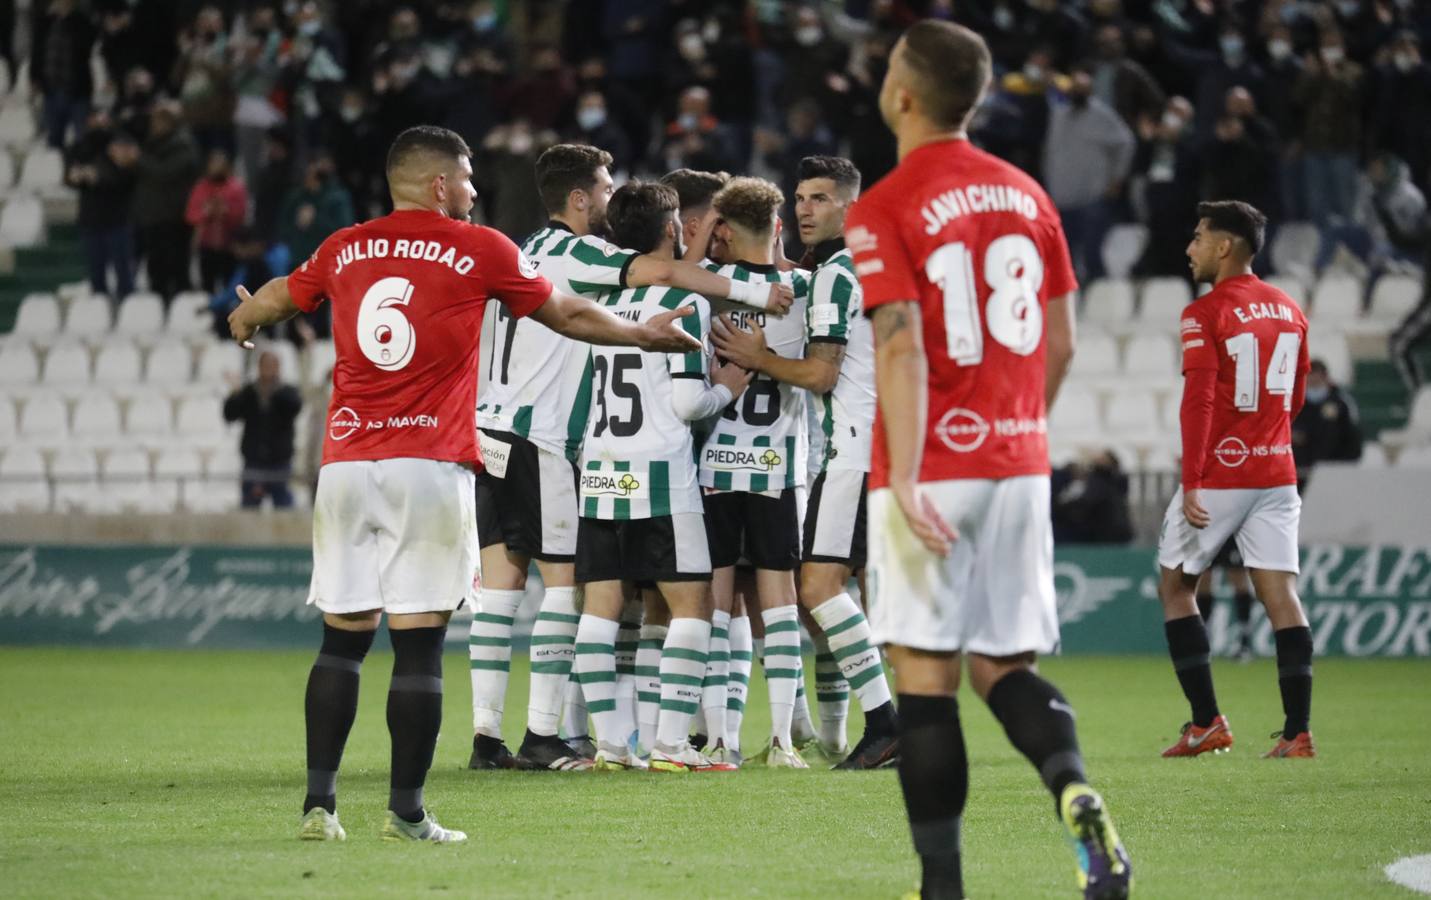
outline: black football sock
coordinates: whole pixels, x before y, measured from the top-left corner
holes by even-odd
[[[968,763],[956,698],[902,694],[898,696],[900,739],[899,776],[914,844],[922,865],[921,897],[925,900],[960,900],[963,896],[960,844],[961,819],[968,792]]]
[[[864,713],[866,730],[872,734],[879,735],[896,735],[899,730],[899,720],[893,703],[887,700],[885,703]]]
[[[347,738],[356,715],[361,664],[373,642],[376,631],[347,631],[334,628],[324,623],[321,649],[310,672],[305,695],[306,746],[308,785],[303,812],[319,806],[332,813],[336,810],[336,777]]]
[[[387,719],[392,745],[389,809],[406,821],[419,822],[424,817],[423,790],[426,776],[432,762],[442,716],[442,653],[446,630],[445,626],[390,631],[395,658],[387,705]]]
[[[1196,603],[1200,617],[1206,622],[1210,619],[1214,608],[1215,600],[1214,594],[1210,593],[1198,593],[1196,596]]]
[[[1250,646],[1252,638],[1251,625],[1251,617],[1254,600],[1254,595],[1250,592],[1237,592],[1235,596],[1235,608],[1236,618],[1241,630],[1241,641],[1244,646]]]
[[[1283,737],[1290,740],[1298,734],[1309,730],[1309,724],[1313,671],[1312,667],[1313,641],[1310,627],[1299,626],[1274,631],[1280,685],[1285,717]]]
[[[1074,712],[1071,706],[1055,686],[1029,669],[1019,669],[1001,678],[990,691],[986,704],[1003,726],[1010,741],[1035,767],[1054,798],[1056,815],[1063,790],[1070,784],[1087,782],[1077,740]]]
[[[1170,654],[1178,679],[1191,706],[1193,723],[1199,727],[1208,727],[1219,714],[1210,667],[1210,646],[1203,618],[1195,615],[1165,622],[1165,630]]]

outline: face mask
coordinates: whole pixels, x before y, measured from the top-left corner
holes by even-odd
[[[1269,42],[1267,46],[1269,56],[1276,61],[1281,61],[1286,59],[1292,55],[1292,46],[1287,40],[1276,39]]]
[[[1313,404],[1319,404],[1325,401],[1330,395],[1330,389],[1326,386],[1316,387],[1316,388],[1308,386],[1305,392],[1306,402]]]
[[[1230,59],[1241,59],[1243,54],[1244,44],[1243,39],[1239,36],[1233,35],[1225,36],[1220,39],[1220,47],[1225,58]]]
[[[488,32],[494,29],[497,23],[498,17],[495,12],[489,12],[482,15],[473,17],[472,22],[473,28],[479,32]]]
[[[701,35],[705,42],[709,44],[714,44],[719,40],[721,32],[719,22],[712,20],[706,23],[702,28]]]
[[[1397,53],[1393,55],[1393,61],[1397,70],[1404,74],[1408,73],[1414,69],[1417,61],[1413,55],[1406,53]]]
[[[699,124],[699,117],[692,113],[682,113],[677,120],[679,127],[684,131],[692,131],[696,130]]]
[[[513,154],[518,155],[522,155],[528,152],[532,147],[534,143],[533,137],[528,133],[522,132],[514,135],[510,140],[508,149]]]
[[[591,131],[600,127],[605,123],[607,116],[606,112],[603,108],[595,107],[588,107],[579,110],[576,117],[579,127],[585,131]]]
[[[996,27],[1001,30],[1008,30],[1012,29],[1015,23],[1015,18],[1013,13],[1005,6],[1000,5],[993,12],[993,21]]]
[[[1032,82],[1042,82],[1044,78],[1044,73],[1042,67],[1032,63],[1027,63],[1023,69],[1023,74],[1026,79]]]
[[[698,61],[705,58],[705,46],[699,35],[689,34],[679,39],[678,48],[681,55],[689,61]]]
[[[821,28],[817,26],[805,26],[796,29],[794,33],[794,38],[797,44],[803,47],[809,47],[819,44],[823,36],[823,32]]]
[[[349,123],[355,122],[362,116],[362,109],[357,107],[349,107],[345,106],[340,109],[340,116],[343,121]]]
[[[1182,118],[1177,114],[1173,112],[1166,112],[1163,116],[1161,120],[1163,127],[1172,130],[1180,130],[1182,126],[1183,122]]]
[[[1330,46],[1321,48],[1321,56],[1324,62],[1328,65],[1334,65],[1340,63],[1344,58],[1344,48],[1337,46]]]
[[[311,38],[317,35],[321,32],[322,25],[321,21],[315,19],[303,22],[299,27],[298,31],[301,35]]]

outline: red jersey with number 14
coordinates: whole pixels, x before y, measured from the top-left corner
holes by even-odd
[[[1268,488],[1298,483],[1291,445],[1291,418],[1296,388],[1309,369],[1306,319],[1296,302],[1281,291],[1250,274],[1227,279],[1183,310],[1181,324],[1184,374],[1198,368],[1217,372],[1210,430],[1201,469],[1200,487],[1216,489]]]
[[[480,464],[474,418],[480,333],[487,300],[498,299],[518,317],[534,312],[550,295],[553,287],[502,233],[426,210],[401,211],[333,233],[288,279],[288,289],[298,307],[311,312],[325,299],[331,302],[336,361],[322,462],[414,458]]]
[[[1077,287],[1059,217],[1043,189],[1028,174],[961,139],[921,145],[856,202],[847,219],[845,236],[862,286],[866,314],[889,302],[918,301],[929,370],[927,427],[920,480],[993,479],[1048,473],[1045,379],[1044,309],[1048,300],[1074,291]],[[871,469],[871,488],[887,485],[888,463],[883,422],[877,417]]]

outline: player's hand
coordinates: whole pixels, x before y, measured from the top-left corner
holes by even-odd
[[[902,512],[911,529],[927,550],[941,557],[947,557],[952,550],[952,546],[959,538],[955,528],[944,519],[916,482],[896,481],[890,485]]]
[[[252,339],[258,330],[257,326],[250,323],[248,315],[252,308],[253,298],[244,286],[239,285],[236,290],[241,304],[228,315],[228,322],[231,334],[235,341],[245,348],[251,350],[255,348]]]
[[[725,386],[730,392],[733,399],[739,398],[754,378],[754,373],[748,369],[734,363],[723,361],[718,355],[711,365],[710,378],[712,384]]]
[[[715,319],[712,323],[711,340],[722,357],[746,369],[760,371],[762,359],[770,353],[763,330],[753,316],[746,319],[751,330],[747,332],[738,327],[727,313]]]
[[[680,353],[704,350],[703,344],[680,327],[676,320],[691,315],[695,315],[697,311],[694,306],[684,306],[677,309],[659,314],[639,326],[641,333],[637,344],[642,350],[654,352]]]
[[[1210,515],[1202,503],[1202,489],[1185,490],[1183,502],[1183,512],[1186,520],[1193,527],[1199,529],[1207,527],[1211,520]]]
[[[766,305],[766,310],[776,315],[783,315],[788,312],[793,304],[794,297],[793,288],[784,284],[770,283],[770,290]]]

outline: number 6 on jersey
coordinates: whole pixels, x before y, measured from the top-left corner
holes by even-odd
[[[415,352],[415,331],[401,308],[408,306],[412,300],[413,284],[407,279],[398,275],[379,279],[367,290],[361,301],[357,319],[357,338],[362,353],[379,368],[388,371],[397,371],[409,364]]]

